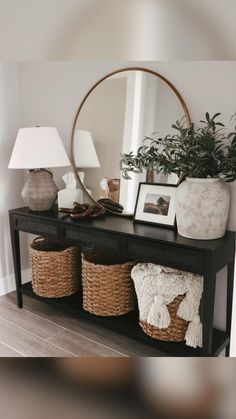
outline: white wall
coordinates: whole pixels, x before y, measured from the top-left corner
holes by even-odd
[[[236,59],[236,45],[234,41],[236,34],[235,16],[236,12],[236,0],[102,0],[9,0],[0,0],[0,46],[1,58],[13,60],[26,60],[91,59],[136,60],[140,59],[151,60],[199,59]]]
[[[18,72],[18,65],[13,63],[0,63],[0,295],[10,291],[14,288],[13,268],[12,259],[8,218],[8,209],[23,206],[23,202],[20,195],[23,184],[23,171],[11,170],[7,168],[17,132],[20,125],[20,96]],[[22,268],[26,266],[27,261],[24,241],[22,241]]]
[[[68,151],[73,120],[80,102],[87,91],[96,81],[110,71],[130,65],[134,65],[134,62],[60,62],[26,63],[20,64],[20,79],[22,94],[22,125],[54,125],[59,129]],[[206,111],[211,113],[218,112],[223,112],[222,118],[227,124],[230,117],[236,110],[235,98],[236,94],[236,62],[213,61],[193,62],[195,61],[177,62],[135,62],[135,65],[140,65],[158,71],[171,81],[181,93],[189,109],[192,120],[197,121],[202,118]],[[218,274],[217,307],[215,318],[215,323],[220,329],[224,327],[223,317],[225,298],[225,272]],[[236,230],[236,183],[230,185],[231,193],[231,210],[229,218],[228,229]],[[56,174],[57,184],[62,185],[59,176],[63,171],[57,169]],[[234,331],[235,339],[233,346],[236,354],[236,313]]]

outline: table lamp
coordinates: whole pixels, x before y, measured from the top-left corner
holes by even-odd
[[[52,173],[48,168],[57,167],[70,166],[70,162],[63,145],[62,141],[56,128],[52,127],[32,127],[28,128],[23,128],[19,129],[14,146],[8,168],[13,169],[29,169],[30,173],[21,193],[23,199],[26,205],[33,211],[45,211],[51,209],[57,197],[58,189],[53,179]]]
[[[76,167],[80,169],[87,168],[100,168],[100,164],[94,144],[91,133],[89,131],[81,130],[75,130],[74,137],[75,135],[74,142],[74,155],[75,159]],[[82,183],[84,183],[84,171],[78,171]]]

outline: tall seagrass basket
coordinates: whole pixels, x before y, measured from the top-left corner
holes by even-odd
[[[42,297],[51,298],[56,298],[68,296],[77,292],[79,288],[79,282],[81,267],[80,249],[75,246],[70,246],[57,242],[40,237],[37,237],[30,246],[30,255],[32,271],[32,286],[34,293]]]
[[[151,337],[158,340],[178,342],[181,342],[185,340],[185,336],[189,323],[189,322],[181,318],[177,314],[178,308],[181,302],[185,297],[185,295],[179,295],[167,306],[170,315],[171,321],[170,325],[166,329],[161,329],[148,323],[148,322],[140,319],[139,323],[144,332]]]
[[[91,251],[87,251],[82,256],[82,274],[83,296],[83,309],[91,313],[100,316],[119,316],[133,311],[135,307],[135,294],[133,282],[131,278],[131,271],[135,263],[131,261],[125,262],[118,261],[116,258],[108,258],[103,255]]]
[[[202,346],[202,336],[201,311],[201,300],[203,285],[203,277],[195,274],[151,263],[140,263],[135,266],[131,274],[134,281],[137,297],[139,309],[139,324],[144,332],[151,337],[158,340],[178,342],[186,341],[186,344],[193,347]]]

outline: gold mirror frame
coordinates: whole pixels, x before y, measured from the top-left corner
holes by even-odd
[[[153,70],[142,67],[127,67],[111,72],[97,81],[90,89],[87,93],[83,99],[75,116],[75,117],[72,129],[71,140],[71,158],[72,168],[76,178],[82,190],[92,202],[94,204],[101,208],[105,208],[95,200],[87,191],[82,181],[81,180],[77,170],[76,165],[74,154],[74,135],[79,115],[83,106],[87,99],[97,86],[101,84],[103,81],[116,74],[127,71],[142,71],[153,75],[159,78],[166,83],[178,98],[183,109],[188,126],[190,125],[191,121],[188,109],[185,102],[183,98],[179,92],[173,84],[167,79],[159,73]],[[125,214],[118,214],[106,209],[107,212],[111,213],[116,215],[125,216]]]

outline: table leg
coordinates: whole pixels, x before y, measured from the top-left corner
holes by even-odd
[[[227,272],[227,302],[226,321],[226,327],[227,335],[230,336],[231,331],[232,313],[233,295],[234,275],[234,262],[233,262],[228,265]],[[226,357],[229,357],[230,353],[230,343],[226,348]]]
[[[212,266],[210,253],[207,257],[207,263],[205,263],[204,284],[203,288],[202,309],[203,336],[202,356],[212,356],[212,346],[213,328],[214,308],[215,298],[216,278],[216,274]]]
[[[14,229],[13,217],[10,213],[10,226],[11,240],[12,248],[13,260],[15,277],[17,300],[18,307],[21,308],[23,307],[22,295],[21,290],[22,281],[21,276],[21,268],[20,253],[19,232],[19,231]]]

